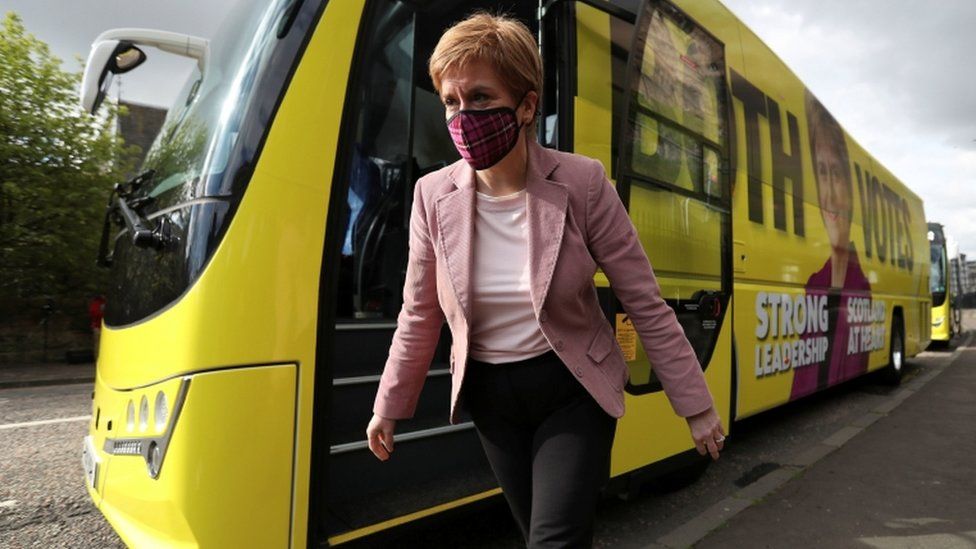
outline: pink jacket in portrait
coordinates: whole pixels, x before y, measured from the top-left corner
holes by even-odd
[[[599,304],[592,277],[600,266],[633,323],[675,412],[684,418],[707,410],[713,404],[701,367],[671,308],[663,301],[654,275],[628,214],[598,161],[577,155],[550,150],[530,140],[526,191],[532,304],[543,333],[561,360],[607,413],[615,417],[623,416],[627,364]],[[412,417],[445,319],[453,337],[450,362],[452,381],[450,422],[458,423],[458,399],[467,363],[471,320],[471,265],[476,189],[474,171],[463,159],[417,181],[410,224],[409,254],[403,306],[374,404],[374,414],[393,420]]]

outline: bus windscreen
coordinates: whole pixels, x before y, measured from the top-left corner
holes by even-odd
[[[945,299],[946,291],[946,272],[944,254],[945,256],[945,248],[941,244],[933,243],[930,248],[930,276],[929,280],[933,301],[933,307],[940,306]]]

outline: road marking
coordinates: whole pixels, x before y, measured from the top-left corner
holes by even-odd
[[[890,549],[905,549],[917,547],[927,547],[935,549],[949,549],[963,547],[973,547],[976,536],[976,531],[954,532],[911,536],[887,537],[863,537],[858,539],[870,547]]]
[[[86,421],[91,419],[91,415],[87,415],[83,416],[79,416],[63,418],[16,423],[4,424],[0,425],[0,430],[4,430],[42,425],[66,423],[73,422]]]

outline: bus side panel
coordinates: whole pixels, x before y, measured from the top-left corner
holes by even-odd
[[[946,342],[951,339],[950,328],[951,324],[950,315],[949,298],[941,306],[932,308],[931,321],[931,340],[935,341]]]
[[[157,480],[150,477],[143,456],[116,455],[106,464],[101,509],[123,540],[132,547],[285,547],[289,542],[297,370],[296,364],[225,370],[188,376],[189,386],[182,409],[172,428],[172,436]],[[106,413],[111,407],[123,412],[129,399],[137,402],[144,395],[152,402],[160,389],[173,401],[180,378],[131,392],[114,392],[115,403],[103,399]],[[117,421],[115,434],[124,436],[124,422]],[[128,436],[148,434],[141,429]]]
[[[918,318],[927,294],[928,257],[924,240],[926,230],[921,201],[849,137],[791,71],[745,26],[740,27],[743,65],[729,57],[736,138],[736,180],[733,198],[733,237],[736,304],[736,342],[740,364],[736,417],[744,417],[886,365],[893,317],[898,310],[904,321],[907,355],[916,354],[923,339]],[[842,174],[834,180],[823,173]]]
[[[626,413],[618,422],[611,464],[611,472],[614,476],[625,473],[694,448],[686,420],[676,415],[662,390],[656,393],[641,395],[625,394]],[[726,315],[726,320],[721,327],[717,343],[705,372],[705,377],[717,411],[722,419],[723,428],[728,432],[730,421],[732,381],[731,331],[730,315]],[[638,341],[638,359],[647,360]]]
[[[786,295],[794,300],[803,293],[810,274],[820,269],[829,255],[829,243],[822,225],[808,155],[801,153],[806,144],[803,120],[804,88],[783,63],[749,30],[742,26],[739,31],[743,62],[729,58],[730,86],[735,124],[735,182],[733,194],[733,221],[735,324],[738,373],[736,418],[741,418],[779,405],[790,400],[793,381],[792,370],[783,364],[782,343],[799,339],[793,334],[781,336],[778,318],[775,333],[770,324],[773,312],[768,304],[769,296],[779,299]],[[774,197],[774,131],[780,136],[775,146],[796,165],[795,154],[800,156],[801,192],[797,193],[791,177],[780,179],[780,197]],[[795,120],[796,130],[791,132],[791,117]],[[770,109],[775,107],[777,116],[770,116]],[[777,220],[778,212],[783,212],[781,221]]]
[[[310,482],[312,463],[312,429],[314,404],[325,395],[316,395],[316,364],[323,364],[316,354],[317,337],[332,330],[317,326],[319,296],[326,221],[335,169],[342,117],[360,23],[365,7],[365,0],[330,1],[310,40],[276,116],[257,170],[267,174],[260,192],[255,192],[253,181],[238,214],[238,218],[248,204],[256,210],[257,218],[250,221],[258,230],[267,232],[267,247],[260,257],[274,258],[273,281],[267,286],[281,289],[269,313],[275,317],[274,325],[292,335],[278,339],[288,343],[277,349],[277,355],[295,356],[301,366],[299,370],[294,483],[291,506],[291,547],[300,548],[307,546],[309,523]]]
[[[912,357],[926,348],[930,341],[929,316],[924,313],[931,302],[929,283],[930,259],[927,222],[922,201],[916,196],[877,161],[868,156],[860,167],[862,172],[860,179],[855,176],[859,211],[863,220],[855,237],[868,257],[863,262],[867,265],[870,275],[877,278],[877,292],[896,300],[902,312],[906,354]],[[889,308],[887,316],[891,319],[895,308]],[[870,182],[865,167],[871,165]],[[885,353],[881,359],[885,365],[889,357]]]
[[[612,72],[610,15],[579,2],[576,7],[577,51],[577,93],[574,103],[574,152],[600,160],[608,176],[613,172],[611,152],[612,132]]]

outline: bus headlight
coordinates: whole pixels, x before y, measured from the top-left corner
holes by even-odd
[[[154,409],[154,417],[155,427],[157,431],[163,431],[166,426],[168,411],[168,403],[165,395],[161,390],[156,394]]]
[[[151,478],[155,479],[159,476],[168,447],[185,402],[191,377],[186,376],[182,380],[174,396],[172,407],[166,392],[160,389],[156,392],[152,406],[153,418],[150,418],[149,394],[142,395],[139,401],[138,418],[138,429],[144,433],[130,434],[117,438],[105,437],[103,451],[108,455],[139,457],[143,458],[147,472]],[[129,431],[134,430],[136,417],[134,400],[128,400],[126,411]],[[151,420],[154,427],[154,432],[145,433],[150,425]]]
[[[126,425],[127,431],[132,432],[135,428],[135,410],[133,401],[130,399],[128,402],[126,416]]]
[[[144,431],[148,428],[149,414],[149,406],[147,397],[144,394],[141,399],[140,405],[139,420],[139,431]]]
[[[944,322],[945,321],[945,317],[939,317],[935,319],[932,321],[933,326],[937,327],[941,326]]]

